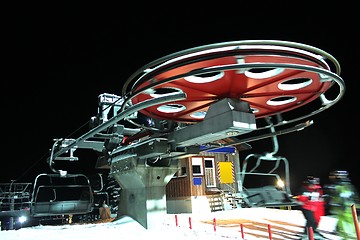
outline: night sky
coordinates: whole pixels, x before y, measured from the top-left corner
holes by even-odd
[[[335,6],[331,9],[316,9],[312,6],[300,6],[283,10],[270,4],[259,9],[228,6],[224,9],[214,6],[211,11],[189,7],[169,9],[169,11],[151,10],[144,6],[133,8],[123,7],[117,10],[110,6],[107,11],[96,12],[80,9],[55,12],[53,8],[46,10],[16,10],[8,20],[4,48],[5,69],[2,79],[2,115],[3,125],[2,162],[0,182],[9,182],[13,180],[20,182],[32,182],[37,173],[50,172],[46,162],[54,138],[69,137],[75,138],[85,133],[88,129],[87,123],[97,112],[97,98],[99,94],[106,93],[121,95],[122,85],[130,75],[145,64],[172,53],[208,44],[244,40],[282,40],[307,44],[328,52],[338,60],[342,68],[341,77],[346,82],[346,89],[344,97],[332,107],[312,117],[313,125],[301,131],[279,136],[279,155],[287,158],[290,164],[291,181],[294,186],[309,174],[320,176],[323,183],[327,182],[327,174],[332,170],[338,168],[348,170],[358,189],[360,188],[357,165],[359,128],[357,128],[358,92],[358,68],[359,45],[356,38],[359,29],[354,7]],[[272,150],[271,139],[265,139],[251,144],[253,148],[240,154],[260,153]],[[81,171],[93,171],[95,159],[80,159],[79,163]]]

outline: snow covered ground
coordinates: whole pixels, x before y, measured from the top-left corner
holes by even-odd
[[[165,222],[156,227],[149,229],[145,229],[135,221],[129,217],[125,217],[115,221],[104,223],[76,224],[68,224],[56,226],[39,226],[24,228],[16,230],[0,231],[0,240],[21,240],[19,239],[34,240],[48,239],[55,240],[74,239],[78,240],[85,239],[114,239],[139,240],[150,239],[165,240],[202,239],[206,240],[233,239],[244,239],[248,240],[257,239],[289,240],[294,239],[299,239],[304,229],[305,221],[301,212],[297,210],[286,210],[262,208],[244,208],[217,212],[213,212],[205,214],[168,214]],[[340,240],[341,238],[330,234],[334,229],[336,221],[328,217],[324,217],[320,223],[319,228],[329,239]]]

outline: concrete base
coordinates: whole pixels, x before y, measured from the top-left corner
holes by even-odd
[[[211,211],[210,207],[209,202],[206,196],[191,196],[189,197],[184,197],[175,199],[167,200],[167,213],[170,214],[190,213],[197,214],[210,213]]]
[[[119,184],[122,190],[120,194],[117,217],[128,216],[140,223],[145,229],[156,228],[165,221],[167,212],[166,209],[166,186],[174,174],[179,168],[179,164],[177,160],[171,161],[168,166],[149,166],[144,162],[134,158],[122,160],[113,163],[111,167],[111,173]]]
[[[158,187],[150,187],[133,189],[122,189],[120,194],[118,214],[117,217],[128,216],[136,220],[143,226],[148,229],[152,229],[157,227],[163,224],[166,219],[166,202],[165,189],[162,185]]]

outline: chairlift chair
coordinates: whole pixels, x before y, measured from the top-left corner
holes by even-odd
[[[31,215],[36,217],[41,216],[69,215],[72,214],[83,214],[91,212],[93,210],[94,198],[93,191],[87,176],[82,174],[68,174],[64,176],[60,174],[50,174],[44,173],[37,176],[34,183],[30,209]]]
[[[277,135],[273,134],[272,139],[274,149],[272,152],[263,154],[250,154],[244,159],[239,181],[239,192],[244,201],[244,205],[251,207],[268,207],[297,206],[298,203],[295,199],[291,198],[289,166],[288,160],[284,157],[274,155],[278,152],[278,146]],[[262,184],[262,186],[258,187],[245,188],[244,185],[245,178],[250,176],[257,177],[262,177],[268,179],[276,179],[276,184],[266,185]],[[275,132],[274,126],[272,125],[271,118],[267,118],[266,120],[270,127],[271,133]],[[247,169],[250,159],[256,160],[253,166],[250,170]],[[264,167],[264,162],[267,162],[273,168]],[[283,182],[283,186],[277,186],[278,182]],[[285,168],[280,169],[280,165]]]

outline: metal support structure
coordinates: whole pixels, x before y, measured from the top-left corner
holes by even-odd
[[[178,159],[199,153],[200,144],[210,144],[215,148],[231,145],[244,144],[272,136],[275,151],[264,155],[248,155],[257,158],[259,165],[262,160],[276,161],[275,167],[265,174],[277,176],[275,172],[282,160],[285,164],[285,189],[289,192],[289,180],[288,163],[286,158],[274,156],[278,148],[276,136],[300,130],[312,124],[308,118],[332,106],[342,98],[345,90],[345,84],[339,76],[340,66],[335,58],[322,50],[303,44],[281,41],[252,40],[254,41],[238,41],[207,45],[175,53],[156,60],[144,66],[137,71],[124,83],[121,97],[109,94],[99,95],[99,115],[92,119],[92,129],[76,139],[61,140],[61,144],[55,143],[48,161],[51,169],[56,173],[60,172],[52,167],[53,160],[74,160],[73,151],[78,148],[92,149],[100,154],[95,167],[99,169],[108,169],[122,188],[118,217],[128,215],[146,228],[151,228],[157,225],[166,212],[166,185],[179,167]],[[242,169],[236,164],[238,188],[242,192],[245,174],[256,174],[254,169],[246,173],[247,158]],[[333,85],[338,86],[338,93],[332,101],[324,95]],[[139,124],[133,120],[140,114],[157,123]],[[281,116],[276,122],[269,122],[271,116]],[[133,127],[127,128],[122,124],[127,121]],[[63,158],[61,155],[70,151],[70,157]],[[293,114],[284,117],[290,110]],[[296,124],[305,119],[304,123]],[[263,131],[270,129],[270,133]],[[285,127],[291,124],[296,126]]]
[[[166,216],[166,185],[179,168],[179,158],[200,153],[200,147],[196,148],[186,147],[221,139],[228,136],[236,136],[256,129],[254,116],[250,112],[249,106],[245,103],[238,100],[230,99],[224,99],[210,106],[206,119],[201,124],[197,124],[169,134],[168,138],[152,138],[124,147],[115,150],[110,154],[112,158],[110,172],[121,186],[122,190],[120,195],[118,217],[128,215],[138,222],[146,228],[152,228],[162,222],[164,216]],[[183,149],[182,153],[179,149]]]
[[[166,186],[174,174],[179,168],[179,161],[175,160],[170,161],[168,166],[152,167],[147,165],[145,161],[139,161],[135,157],[124,161],[113,162],[111,170],[111,173],[120,185],[122,188],[119,201],[119,208],[117,217],[129,216],[140,223],[144,228],[155,228],[162,225],[165,219],[167,213],[166,206]]]

